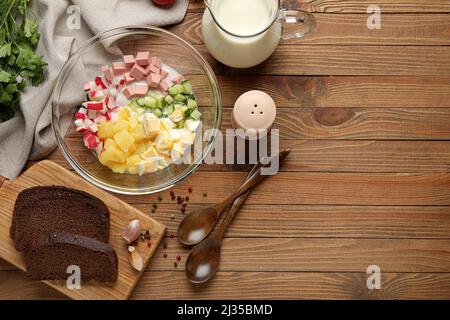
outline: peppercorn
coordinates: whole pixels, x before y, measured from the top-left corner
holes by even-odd
[[[176,260],[179,261],[181,260],[181,256],[179,254],[177,257],[176,255]]]
[[[175,200],[175,195],[174,191],[170,191],[170,195],[172,200]]]
[[[189,193],[192,193],[193,192],[193,188],[191,187],[189,187],[188,190]]]
[[[207,197],[208,193],[206,192],[204,192],[203,195],[203,197]]]
[[[180,196],[178,196],[177,199],[177,204],[181,204],[183,201],[182,197]]]
[[[145,238],[149,240],[151,239],[151,235],[149,230],[147,229],[145,232]]]
[[[152,243],[149,239],[147,242],[147,247],[151,247]]]
[[[170,217],[171,220],[174,220],[175,216],[174,214],[171,214]]]
[[[190,200],[189,196],[186,196],[185,201],[188,202],[189,202],[189,198]]]
[[[162,201],[163,199],[161,195],[158,195],[158,201]]]
[[[178,264],[177,262],[174,262],[174,267],[177,268]]]
[[[158,205],[156,204],[158,203],[153,203],[152,206],[155,210],[156,209]]]
[[[167,242],[164,241],[163,244],[163,249],[167,249],[168,245],[167,246]]]
[[[185,207],[182,207],[181,210],[182,213],[185,213],[186,209]]]
[[[167,258],[167,253],[164,253],[163,256],[165,258]]]

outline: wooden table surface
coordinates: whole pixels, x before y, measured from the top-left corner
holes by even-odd
[[[328,299],[450,299],[450,2],[446,0],[377,0],[382,12],[381,30],[368,30],[366,9],[374,0],[305,0],[302,7],[314,13],[318,23],[317,32],[303,39],[282,43],[272,57],[262,65],[245,71],[231,70],[214,61],[207,52],[202,42],[200,23],[203,7],[201,3],[192,3],[183,24],[168,28],[189,41],[208,57],[219,78],[225,109],[222,128],[230,127],[230,110],[236,98],[248,89],[264,89],[275,98],[278,108],[276,126],[280,131],[283,146],[290,146],[292,152],[281,172],[253,192],[226,234],[220,271],[210,283],[201,287],[193,286],[186,280],[183,269],[187,250],[168,237],[168,249],[159,249],[133,294],[134,299],[268,298],[281,299],[313,298]],[[203,166],[200,171],[175,188],[175,192],[185,195],[188,185],[194,188],[189,207],[217,202],[239,185],[246,173],[229,166]],[[49,287],[26,279],[24,274],[5,262],[0,260],[0,299],[58,299],[64,297]],[[182,216],[165,191],[163,202],[154,214],[149,211],[157,196],[120,196],[127,202],[164,223],[174,232]],[[368,265],[381,267],[381,290],[368,290],[366,284]],[[60,153],[56,151],[48,158],[68,167]],[[173,265],[177,254],[183,258],[176,270]],[[208,192],[207,199],[202,196],[203,190]]]

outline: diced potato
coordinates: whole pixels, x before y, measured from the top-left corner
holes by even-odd
[[[135,140],[133,136],[126,130],[121,130],[114,135],[114,139],[115,141],[119,146],[122,151],[127,152],[128,152],[129,148],[134,144]]]
[[[158,156],[158,154],[156,150],[153,146],[150,146],[146,151],[142,153],[141,157],[144,159],[149,159],[153,157]]]
[[[130,167],[134,166],[141,161],[141,159],[139,155],[135,155],[128,157],[126,160],[127,166]]]
[[[118,163],[110,163],[108,166],[113,172],[123,174],[127,169],[127,168],[126,164]]]
[[[146,142],[139,142],[141,143],[136,143],[136,148],[135,153],[139,155],[141,155],[147,150],[148,146]]]
[[[139,122],[137,118],[135,117],[131,117],[129,120],[129,125],[131,130],[132,130],[137,126],[139,125]]]
[[[101,153],[99,157],[99,161],[104,165],[107,165],[111,163],[123,163],[125,162],[125,158],[123,153],[119,150],[115,148],[108,148]]]
[[[129,119],[131,115],[131,110],[129,108],[123,107],[125,108],[121,108],[119,112],[119,119],[124,120],[129,120]]]
[[[129,125],[128,121],[122,120],[124,119],[119,119],[118,121],[114,123],[114,134],[115,134],[123,130],[127,130],[129,129]]]
[[[131,132],[131,134],[134,138],[136,142],[141,142],[147,139],[148,137],[142,124],[138,124],[136,127],[135,126]]]
[[[118,149],[119,147],[116,142],[111,138],[109,138],[105,140],[104,147],[105,149],[114,148]]]
[[[104,121],[98,125],[98,137],[101,139],[112,138],[114,134],[114,124],[110,121]]]

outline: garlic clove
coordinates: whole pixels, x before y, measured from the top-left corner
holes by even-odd
[[[141,230],[140,221],[136,219],[134,220],[132,220],[124,230],[123,235],[123,237],[127,243],[131,243],[136,240],[140,236]]]
[[[130,253],[134,251],[135,251],[135,247],[133,246],[128,246],[128,250]]]
[[[129,259],[131,266],[138,271],[141,271],[143,268],[143,263],[144,265],[143,259],[141,255],[138,251],[135,250],[131,252]]]

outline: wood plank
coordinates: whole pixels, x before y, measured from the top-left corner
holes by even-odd
[[[446,14],[387,14],[382,16],[382,22],[381,29],[377,30],[371,30],[367,28],[368,14],[330,14],[316,13],[314,16],[317,23],[317,30],[306,37],[294,40],[285,41],[283,44],[291,45],[296,44],[326,44],[351,45],[450,45],[450,20]],[[191,44],[204,44],[201,29],[201,22],[203,13],[188,13],[183,23],[169,27],[168,30],[182,37]]]
[[[362,76],[366,75],[417,76],[447,76],[450,72],[450,62],[447,58],[450,54],[450,46],[396,46],[366,45],[362,46],[340,45],[300,45],[296,46],[281,44],[269,59],[260,65],[249,69],[235,69],[222,65],[211,56],[204,45],[198,45],[194,46],[210,64],[216,74],[239,75],[354,75]],[[150,51],[157,55],[166,56],[166,63],[177,67],[178,71],[187,76],[202,74],[202,70],[193,58],[189,57],[184,50],[174,51],[167,57],[168,50],[172,48],[172,45],[160,45],[149,42],[141,42],[136,44],[134,50],[130,51],[124,48],[125,53],[140,51]],[[181,65],[179,61],[185,61]]]
[[[450,4],[445,0],[378,0],[376,3],[381,9],[383,13],[446,13],[450,12]],[[308,11],[313,12],[338,13],[366,13],[368,5],[374,5],[374,1],[368,0],[297,0],[301,8]],[[203,12],[205,6],[202,0],[191,0],[189,6],[189,12]]]
[[[325,140],[282,140],[281,149],[287,147],[291,149],[288,162],[282,167],[280,171],[313,172],[359,172],[382,173],[391,172],[395,173],[434,172],[450,172],[450,141],[369,141]],[[218,165],[202,165],[199,170],[204,171],[249,171],[249,165],[227,164]],[[77,158],[86,151],[78,144],[80,137],[68,137],[65,142],[72,147],[72,152],[78,154]],[[58,149],[47,158],[67,168],[67,162]],[[86,161],[85,168],[94,167]]]
[[[450,107],[450,77],[399,77],[361,76],[349,77],[345,76],[325,77],[281,76],[252,76],[243,75],[239,76],[218,76],[222,96],[223,106],[232,107],[239,96],[245,92],[257,88],[266,92],[274,99],[277,107],[314,107],[375,108],[392,108],[400,107],[429,108]],[[211,101],[208,97],[208,87],[203,77],[193,76],[192,81],[201,105],[211,105]]]
[[[306,273],[296,272],[218,272],[214,278],[206,285],[200,286],[194,286],[189,283],[182,272],[167,272],[146,272],[133,294],[132,299],[209,299],[213,298],[218,299],[450,299],[450,290],[449,273],[381,273],[382,284],[380,290],[368,290],[366,285],[367,273],[341,273],[337,272],[329,273],[310,272]],[[0,299],[65,299],[59,293],[41,284],[26,279],[22,272],[0,272],[0,282],[3,290],[0,291]]]
[[[380,290],[368,290],[366,285],[367,273],[341,273],[335,272],[331,273],[263,272],[219,272],[208,284],[201,286],[194,286],[187,281],[184,274],[180,272],[159,272],[157,273],[146,273],[137,287],[132,299],[211,299],[212,296],[216,299],[450,299],[450,282],[448,281],[450,274],[422,274],[381,273],[382,285]]]
[[[447,76],[450,72],[450,60],[446,58],[450,55],[450,46],[382,46],[378,45],[370,46],[326,45],[307,45],[293,46],[281,44],[267,61],[256,67],[248,69],[234,69],[220,65],[209,57],[217,73],[232,74],[284,75],[375,75],[434,76]],[[210,56],[202,46],[197,47],[205,56]]]
[[[319,204],[342,205],[450,205],[450,174],[446,173],[426,174],[376,174],[354,173],[317,173],[279,172],[276,176],[272,176],[266,181],[257,186],[247,199],[247,204]],[[188,186],[193,186],[197,193],[190,195],[190,203],[216,203],[232,193],[241,183],[245,177],[245,173],[233,172],[198,172],[187,179],[172,189],[177,194],[186,195]],[[147,196],[118,196],[131,203],[151,203],[151,197]],[[168,191],[162,193],[164,199],[170,199]],[[209,183],[205,187],[205,181],[215,181],[219,183]],[[207,197],[201,196],[204,191],[209,192]],[[295,193],[292,192],[295,185]]]

